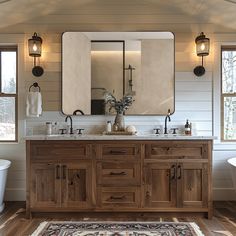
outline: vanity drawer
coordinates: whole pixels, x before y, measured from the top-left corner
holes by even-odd
[[[54,141],[49,140],[45,141],[31,141],[31,145],[30,150],[32,159],[54,159],[58,158],[65,159],[87,159],[91,158],[91,145],[83,142],[73,141]]]
[[[114,162],[103,161],[99,162],[98,160],[97,165],[97,184],[102,185],[110,185],[115,186],[113,185],[120,186],[135,185],[139,185],[141,181],[141,169],[140,165],[142,165],[138,162],[128,162],[112,161]]]
[[[106,208],[117,208],[118,211],[120,207],[127,208],[139,207],[140,205],[140,190],[136,187],[118,187],[120,188],[114,187],[99,187],[98,190],[98,198],[97,200],[99,207]]]
[[[98,158],[109,159],[125,159],[123,160],[131,159],[135,159],[140,158],[140,144],[136,144],[127,142],[120,142],[119,140],[119,143],[116,143],[100,144],[97,146],[98,150]]]
[[[200,159],[207,159],[208,157],[208,149],[207,144],[205,144],[201,142],[193,141],[195,142],[187,141],[182,142],[178,141],[178,143],[173,141],[169,141],[167,142],[161,142],[149,144],[146,145],[145,150],[145,158],[148,159]]]

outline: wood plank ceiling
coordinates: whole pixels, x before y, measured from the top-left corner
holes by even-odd
[[[197,32],[202,31],[222,33],[223,32],[236,32],[236,20],[235,16],[236,4],[226,0],[145,0],[67,0],[69,1],[61,0],[13,0],[0,4],[0,33],[30,33],[33,31],[53,32],[58,33],[70,30],[80,30],[84,31],[88,30],[95,31],[111,30],[115,31],[142,30],[171,30],[177,32]]]

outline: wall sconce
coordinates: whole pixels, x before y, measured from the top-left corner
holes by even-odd
[[[32,74],[37,77],[42,76],[42,75],[44,72],[43,68],[36,63],[37,58],[41,57],[42,39],[42,38],[38,36],[36,32],[34,32],[34,36],[33,34],[32,38],[28,39],[28,44],[29,56],[35,57],[34,58],[34,67],[32,69]]]
[[[202,31],[200,35],[196,37],[195,41],[196,45],[196,50],[197,56],[201,56],[202,58],[202,65],[195,67],[193,71],[196,76],[201,76],[205,74],[205,69],[203,65],[203,57],[209,55],[210,43],[210,41],[208,37],[207,39],[203,32]]]

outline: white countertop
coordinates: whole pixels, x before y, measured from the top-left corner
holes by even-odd
[[[39,135],[25,136],[25,140],[212,140],[217,138],[213,136],[194,136],[178,135],[174,135],[170,134],[166,135],[145,134],[135,135],[113,135],[93,134],[74,135],[70,135],[66,134],[67,135]]]

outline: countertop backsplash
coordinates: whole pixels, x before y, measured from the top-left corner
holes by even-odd
[[[69,124],[64,121],[66,116],[59,112],[44,112],[42,116],[38,118],[26,118],[25,129],[25,135],[39,135],[46,134],[46,122],[52,122],[53,127],[53,134],[59,134],[59,129],[68,128]],[[73,130],[80,128],[84,129],[83,134],[101,134],[105,129],[106,122],[109,121],[114,122],[115,116],[79,116],[77,117],[73,116]],[[125,126],[134,125],[138,133],[143,134],[154,134],[154,128],[160,128],[162,134],[163,132],[164,123],[165,117],[163,116],[125,116]],[[174,114],[171,118],[171,122],[168,122],[168,129],[170,133],[173,132],[169,129],[174,128],[178,128],[177,134],[184,134],[184,125],[186,120],[178,121],[174,120]],[[198,130],[198,126],[196,122],[194,122],[192,133],[192,135],[204,135],[208,136],[212,134],[211,130]]]

